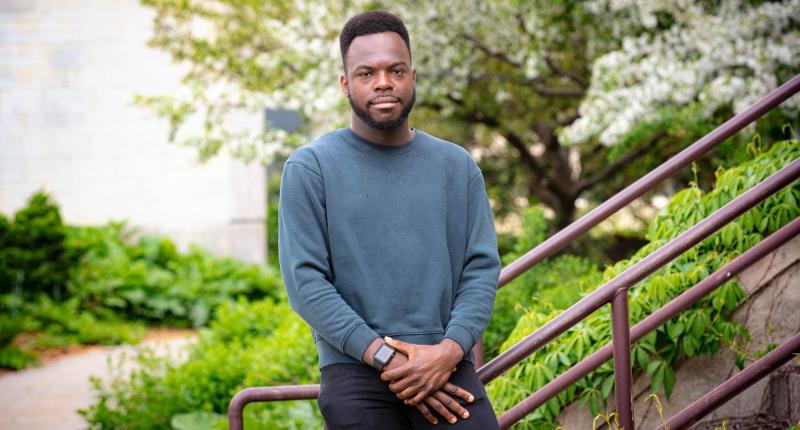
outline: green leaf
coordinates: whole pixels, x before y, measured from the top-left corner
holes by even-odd
[[[672,393],[675,382],[675,378],[674,374],[672,370],[669,366],[664,366],[664,386],[666,397],[669,399]]]
[[[612,388],[614,387],[614,376],[615,375],[611,374],[604,379],[601,390],[601,396],[604,398],[608,398]]]
[[[678,338],[683,332],[684,328],[684,324],[681,322],[676,322],[668,325],[668,334],[670,338],[671,338],[673,342],[677,342]]]
[[[661,361],[657,360],[655,360],[650,362],[646,369],[646,374],[652,378],[654,373],[660,365]]]
[[[692,357],[695,353],[695,339],[690,336],[685,336],[682,340],[682,347],[687,357]]]

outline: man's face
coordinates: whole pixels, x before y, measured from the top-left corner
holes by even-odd
[[[415,102],[415,71],[411,67],[410,55],[402,38],[395,32],[385,32],[356,37],[350,45],[345,62],[346,75],[341,76],[340,84],[356,116],[368,126],[375,129],[386,131],[393,131],[404,124]]]

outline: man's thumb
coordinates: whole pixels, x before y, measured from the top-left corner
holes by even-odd
[[[401,341],[397,340],[394,339],[388,336],[384,338],[387,344],[398,350],[407,354],[410,352],[410,346],[405,343]]]

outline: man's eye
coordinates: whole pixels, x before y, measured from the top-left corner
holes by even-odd
[[[371,76],[372,73],[370,72],[361,72],[357,75],[361,77],[366,77]]]
[[[402,69],[396,69],[392,72],[396,75],[402,75],[405,71]]]

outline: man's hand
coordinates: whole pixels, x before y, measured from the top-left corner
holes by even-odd
[[[431,407],[436,411],[450,423],[452,424],[457,421],[457,416],[463,419],[469,418],[469,412],[456,401],[453,397],[458,397],[470,402],[474,402],[474,396],[462,388],[450,383],[446,383],[444,387],[440,390],[427,397],[421,402],[414,405],[427,420],[433,424],[437,424],[438,420],[427,406]]]
[[[381,376],[382,380],[390,382],[389,388],[408,405],[416,405],[443,387],[448,380],[451,373],[455,370],[455,365],[463,359],[464,352],[460,345],[451,339],[445,339],[437,345],[418,345],[395,340],[386,336],[385,342],[407,356],[407,362],[384,370]],[[397,353],[392,363],[398,358]]]

